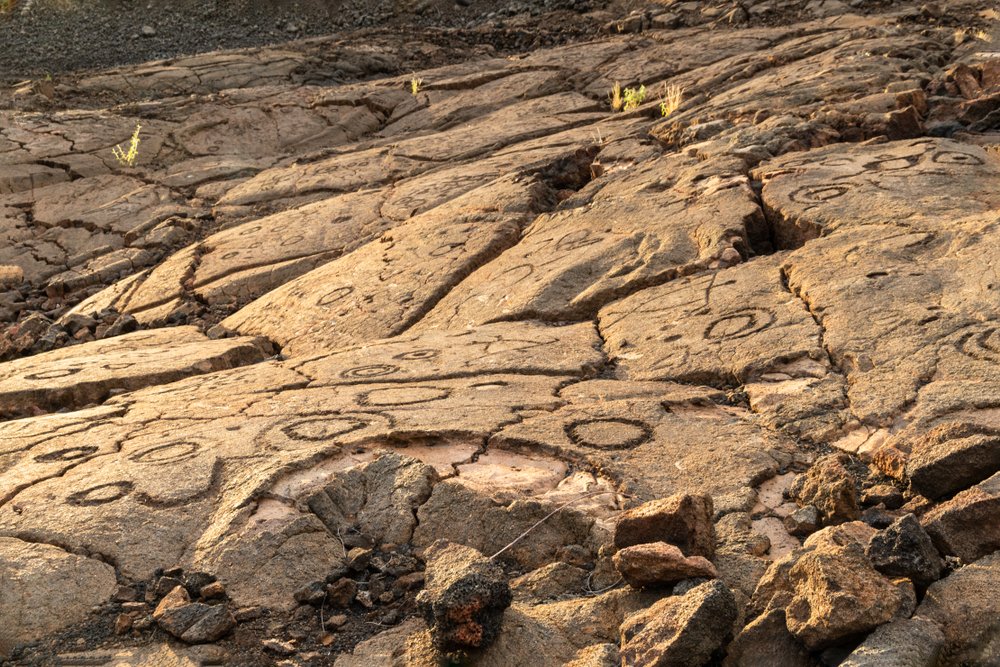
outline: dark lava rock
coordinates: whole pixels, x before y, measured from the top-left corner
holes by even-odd
[[[426,549],[425,589],[416,597],[432,627],[435,644],[444,650],[482,648],[490,645],[497,637],[504,612],[511,603],[512,595],[508,582],[501,568],[474,549],[439,539]]]
[[[927,586],[940,579],[944,564],[930,537],[924,530],[915,516],[908,514],[894,521],[891,526],[875,534],[869,543],[865,553],[878,571],[893,577],[909,577],[918,586]]]

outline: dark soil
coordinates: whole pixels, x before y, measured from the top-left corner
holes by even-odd
[[[425,27],[502,29],[513,17],[530,18],[561,10],[580,15],[607,6],[611,0],[298,0],[287,2],[272,0],[179,0],[164,2],[125,0],[0,0],[0,8],[13,1],[12,9],[0,14],[0,83],[82,70],[104,68],[215,50],[260,46],[315,36],[341,34],[363,28],[394,29],[413,32]],[[544,21],[535,20],[532,24],[544,28]],[[582,19],[596,28],[600,23]]]

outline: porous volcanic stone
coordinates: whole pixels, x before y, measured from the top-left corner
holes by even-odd
[[[736,601],[731,591],[721,581],[715,580],[697,586],[682,596],[668,597],[627,618],[621,627],[622,665],[641,665],[651,667],[694,667],[703,665],[724,642],[731,632],[737,615]]]
[[[614,554],[613,563],[628,584],[636,588],[650,586],[671,584],[689,578],[714,578],[719,575],[711,562],[700,556],[685,557],[678,547],[662,542],[653,542],[626,547]]]
[[[501,568],[474,549],[440,540],[426,548],[425,589],[418,595],[418,601],[432,626],[435,643],[444,649],[486,648],[496,639],[505,610],[513,600],[510,588]]]
[[[876,569],[890,577],[909,577],[919,586],[924,587],[940,578],[944,563],[929,537],[913,514],[907,514],[895,521],[889,526],[874,536],[866,548],[866,554]]]
[[[627,511],[620,515],[615,525],[614,536],[614,546],[619,549],[645,543],[664,542],[677,546],[686,556],[702,556],[710,560],[714,555],[716,536],[712,521],[713,513],[712,498],[707,495],[677,494],[669,497],[648,502]]]
[[[832,454],[817,461],[808,472],[797,477],[789,493],[803,506],[812,505],[816,507],[824,525],[832,525],[857,519],[861,517],[855,480],[846,466],[850,463],[850,457],[845,454]]]

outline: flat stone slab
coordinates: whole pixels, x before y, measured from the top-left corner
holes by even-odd
[[[210,340],[193,327],[178,328],[136,332],[0,364],[0,413],[8,416],[79,407],[104,400],[107,396],[152,385],[168,383],[185,377],[257,362],[267,358],[260,341],[250,338],[237,338]]]

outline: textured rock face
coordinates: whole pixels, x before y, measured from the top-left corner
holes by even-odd
[[[509,585],[501,569],[474,549],[440,540],[426,549],[427,563],[425,587],[419,600],[431,625],[435,642],[444,649],[484,648],[493,643],[499,631],[504,612],[513,600]]]
[[[334,38],[40,80],[0,96],[0,547],[0,570],[19,574],[0,588],[0,618],[15,599],[16,620],[0,628],[0,650],[25,664],[60,664],[59,648],[16,646],[86,619],[80,651],[113,644],[99,629],[114,628],[141,644],[162,630],[182,642],[211,642],[247,661],[431,665],[458,651],[479,665],[799,664],[883,660],[919,633],[903,661],[948,663],[991,664],[997,649],[992,558],[1000,547],[1000,298],[1000,156],[995,152],[1000,65],[972,30],[993,31],[978,3],[793,1],[724,8],[706,2],[664,3],[614,22],[602,36],[572,26],[599,16],[578,3],[555,18],[517,18],[450,33],[366,34],[362,45]],[[120,660],[209,662],[220,656],[143,646]],[[616,113],[604,102],[615,82],[650,92],[637,109]],[[137,165],[121,167],[108,149],[127,140],[139,121],[144,132]],[[542,49],[553,30],[588,40]],[[201,586],[164,573],[210,573]],[[679,91],[678,107],[664,116],[659,102]],[[413,620],[421,593],[429,621]]]
[[[1000,556],[995,553],[953,573],[931,586],[915,615],[936,622],[944,633],[944,647],[941,654],[941,662],[954,663],[989,664],[998,658],[996,638],[1000,628]]]
[[[716,535],[712,521],[713,513],[711,496],[695,496],[688,494],[679,494],[667,498],[649,502],[622,513],[615,522],[614,545],[619,549],[647,543],[664,542],[674,545],[686,555],[701,556],[710,559],[715,555]]]
[[[31,543],[12,538],[0,538],[0,578],[3,582],[0,592],[0,615],[4,620],[0,632],[0,655],[6,654],[18,644],[25,641],[39,639],[86,618],[92,607],[107,600],[115,588],[116,582],[114,568],[104,563],[72,554],[50,545]]]
[[[645,610],[626,619],[621,628],[623,664],[639,664],[660,667],[671,665],[684,665],[691,666],[704,664],[715,650],[721,646],[736,620],[736,602],[731,592],[722,582],[712,581],[696,587],[681,597],[666,598]]]
[[[636,588],[651,586],[670,584],[689,578],[714,578],[719,575],[711,562],[700,556],[685,557],[678,547],[662,542],[645,543],[624,548],[616,553],[613,558],[616,569],[620,572],[627,583]]]

